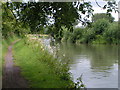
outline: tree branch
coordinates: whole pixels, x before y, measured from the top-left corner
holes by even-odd
[[[99,5],[97,1],[98,0],[95,0],[96,4],[101,8],[103,7]]]

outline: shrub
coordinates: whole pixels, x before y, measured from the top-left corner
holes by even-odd
[[[96,35],[96,39],[93,41],[91,42],[94,44],[105,44],[106,42],[105,38],[101,35]]]
[[[68,42],[67,41],[70,35],[70,32],[66,30],[64,30],[63,33],[63,37],[62,41]]]
[[[91,28],[85,28],[83,34],[82,38],[80,39],[80,43],[89,43],[93,40],[95,39],[95,33],[93,29]]]
[[[80,39],[82,36],[83,30],[85,29],[80,28],[76,28],[73,33],[74,33],[74,36],[76,36],[76,40]]]
[[[75,37],[74,33],[70,33],[69,36],[68,40],[67,41],[67,42],[74,43],[76,42],[76,35]]]
[[[111,23],[107,30],[104,32],[104,36],[106,40],[108,43],[112,43],[117,44],[120,40],[119,41],[120,37],[120,30],[118,28],[118,24],[116,23]]]
[[[102,34],[108,27],[110,23],[109,22],[108,20],[104,19],[100,19],[98,20],[94,23],[93,24],[93,30],[94,30],[96,35]]]

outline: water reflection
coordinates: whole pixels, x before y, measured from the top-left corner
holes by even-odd
[[[57,57],[62,58],[64,57],[63,62],[69,62],[70,71],[72,74],[74,82],[75,80],[76,82],[76,78],[78,78],[82,73],[83,75],[83,81],[85,84],[87,88],[118,88],[118,46],[114,45],[79,45],[64,43],[56,43],[50,42],[50,40],[47,41],[49,47],[52,47],[53,51]],[[44,41],[45,42],[46,42],[45,38]]]

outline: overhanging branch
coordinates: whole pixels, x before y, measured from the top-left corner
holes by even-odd
[[[101,6],[100,6],[98,2],[96,1],[98,0],[95,0],[96,4],[101,8],[103,7]]]

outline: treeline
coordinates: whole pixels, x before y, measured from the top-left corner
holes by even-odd
[[[74,25],[76,25],[77,21],[80,20],[82,15],[83,14],[79,15],[78,11],[81,11],[84,15],[85,13],[83,6],[89,7],[89,9],[87,9],[91,11],[92,14],[92,9],[90,3],[79,4],[82,6],[78,8],[77,7],[73,7],[77,5],[77,3],[75,3],[75,5],[72,3],[62,3],[62,5],[61,7],[61,3],[44,3],[36,2],[22,3],[14,2],[10,3],[7,2],[2,4],[2,28],[2,34],[4,38],[8,38],[8,37],[13,35],[16,34],[19,36],[23,36],[29,33],[33,34],[34,33],[42,33],[46,30],[43,28],[48,28],[48,32],[47,30],[46,33],[49,34],[57,40],[67,41],[71,42],[86,43],[113,43],[118,44],[119,42],[119,31],[116,22],[113,22],[114,19],[111,17],[104,15],[105,14],[100,15],[98,14],[93,20],[94,23],[92,23],[91,27],[79,28],[73,29]],[[84,23],[82,24],[89,25],[89,22],[84,21],[80,21]],[[49,18],[53,19],[54,23],[52,25],[50,22]],[[89,18],[92,15],[88,15]],[[65,12],[68,10],[69,10],[69,12]],[[54,10],[54,12],[52,11],[50,10]],[[74,13],[71,12],[75,11],[74,12]],[[65,7],[68,6],[67,8]]]
[[[89,44],[87,43],[98,44],[120,44],[120,32],[118,22],[113,22],[112,20],[112,22],[105,18],[100,18],[102,19],[99,19],[92,23],[93,24],[89,27],[81,28],[75,28],[73,32],[69,32],[68,30],[64,28],[63,32],[63,36],[62,41],[76,43],[85,43]]]

